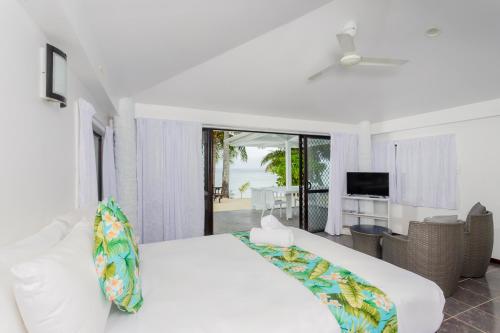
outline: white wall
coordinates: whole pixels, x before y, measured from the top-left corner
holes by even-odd
[[[185,108],[159,105],[135,104],[129,99],[121,100],[118,114],[115,118],[116,140],[116,155],[118,186],[119,197],[123,208],[134,223],[137,212],[136,164],[135,125],[133,114],[138,118],[149,118],[192,121],[198,121],[207,127],[270,131],[307,134],[323,134],[327,135],[333,131],[358,133],[366,139],[360,141],[366,147],[359,150],[365,153],[359,159],[369,164],[369,156],[366,152],[370,150],[370,128],[367,122],[359,125],[355,125],[327,122],[311,121],[299,119],[281,118],[247,114],[242,114]]]
[[[135,106],[133,100],[129,98],[120,99],[119,106],[118,115],[114,117],[115,137],[115,151],[117,174],[117,181],[118,199],[123,210],[133,225],[136,225],[137,217],[137,178],[136,167],[137,163],[136,142]]]
[[[0,5],[0,49],[3,65],[0,77],[0,206],[0,246],[33,233],[50,222],[53,217],[74,208],[76,188],[75,176],[75,113],[74,102],[78,97],[82,97],[93,103],[93,98],[70,70],[68,77],[69,97],[68,108],[60,109],[58,105],[42,101],[39,97],[40,48],[48,41],[16,0],[1,0]],[[105,114],[100,114],[99,118],[106,120]]]
[[[397,232],[407,233],[409,220],[421,220],[428,216],[457,214],[464,220],[469,210],[475,202],[479,201],[494,213],[495,227],[495,243],[493,257],[500,258],[500,100],[494,100],[426,114],[419,116],[404,118],[372,125],[373,141],[381,141],[391,139],[403,139],[444,134],[456,134],[458,161],[459,208],[455,211],[421,208],[398,205],[393,205],[391,210],[393,218],[391,227]]]

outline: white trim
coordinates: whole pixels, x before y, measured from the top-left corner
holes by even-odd
[[[246,114],[206,110],[171,106],[143,104],[137,103],[135,106],[135,118],[145,118],[190,121],[200,121],[204,127],[213,127],[223,129],[233,129],[270,132],[293,134],[311,134],[328,135],[333,131],[338,131],[350,133],[357,133],[360,127],[356,124],[349,124],[321,121],[288,118],[274,117],[252,114]]]
[[[433,112],[425,113],[413,116],[400,118],[372,124],[371,129],[371,134],[373,135],[423,128],[480,119],[495,117],[500,116],[500,99],[496,99],[494,100],[486,101],[442,110]]]
[[[94,131],[96,131],[99,135],[104,136],[105,132],[105,126],[94,116],[92,120],[92,124]]]
[[[78,208],[79,204],[79,171],[80,173],[79,164],[79,139],[80,135],[79,122],[79,108],[78,101],[75,101],[73,109],[74,115],[74,134],[75,132],[74,141],[74,165],[75,169],[74,180],[74,209]]]

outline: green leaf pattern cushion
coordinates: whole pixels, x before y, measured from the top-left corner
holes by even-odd
[[[107,299],[115,303],[119,310],[130,313],[136,313],[140,308],[143,301],[139,273],[139,266],[138,247],[134,237],[133,230],[127,219],[114,199],[110,199],[100,202],[97,210],[94,227],[94,261],[99,280],[100,286]]]

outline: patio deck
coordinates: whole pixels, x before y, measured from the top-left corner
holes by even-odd
[[[261,214],[262,210],[245,209],[247,210],[242,210],[224,211],[214,212],[214,234],[229,233],[239,231],[247,231],[254,227],[260,227]],[[285,215],[285,209],[283,209],[281,219],[279,216],[279,209],[274,209],[273,215],[279,219],[283,224],[288,226],[299,227],[299,217],[298,213],[299,211],[296,206],[293,210],[293,218],[289,220],[286,220]],[[268,210],[267,214],[269,214]]]

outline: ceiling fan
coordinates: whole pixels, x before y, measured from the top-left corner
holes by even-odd
[[[400,66],[408,62],[408,60],[385,58],[364,57],[358,54],[354,42],[354,38],[357,31],[357,27],[355,22],[348,22],[342,32],[336,35],[341,49],[342,49],[343,55],[338,61],[309,77],[309,80],[314,80],[339,65],[343,67],[351,67],[359,65],[368,66],[384,66],[393,67]]]

